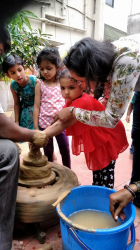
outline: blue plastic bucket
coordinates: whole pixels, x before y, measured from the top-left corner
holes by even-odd
[[[121,225],[113,228],[105,229],[95,229],[83,227],[76,224],[69,220],[68,216],[78,211],[88,209],[92,209],[100,211],[110,213],[109,208],[110,201],[108,196],[116,190],[111,190],[107,188],[98,186],[81,186],[73,189],[69,195],[62,201],[57,205],[57,212],[60,218],[60,222],[62,238],[63,250],[82,250],[80,249],[87,250],[131,250],[134,248],[135,240],[135,230],[133,222],[136,214],[134,205],[130,202],[124,210],[125,212],[126,218],[123,223],[121,220]],[[131,241],[128,245],[128,239],[130,230],[131,232]]]

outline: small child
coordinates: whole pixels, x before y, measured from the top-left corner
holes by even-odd
[[[37,129],[43,130],[50,125],[53,120],[53,116],[57,111],[61,110],[65,103],[65,101],[62,96],[61,94],[60,85],[58,79],[59,71],[60,73],[61,61],[60,56],[58,50],[54,47],[50,48],[46,48],[42,50],[39,54],[37,58],[37,63],[40,70],[40,73],[43,80],[37,83],[35,90],[35,94],[34,115],[33,113],[34,121],[34,128]],[[67,167],[71,168],[70,158],[69,143],[68,137],[65,135],[65,131],[61,131],[61,133],[56,136],[56,138],[62,158],[63,165],[67,166]],[[53,149],[54,151],[53,142],[53,138],[50,138],[50,139],[47,145],[44,149],[44,153],[48,158],[49,161],[53,162]]]
[[[124,127],[120,120],[117,125],[114,129],[105,128],[101,127],[93,127],[82,123],[78,121],[74,118],[64,123],[58,121],[49,127],[45,130],[49,137],[51,137],[59,133],[65,129],[67,135],[72,135],[72,151],[74,155],[78,155],[82,152],[84,152],[88,168],[93,171],[93,185],[98,185],[113,188],[114,184],[114,171],[115,161],[118,157],[119,153],[123,152],[128,146],[127,140]],[[76,108],[80,108],[88,110],[94,110],[101,111],[105,109],[102,104],[90,95],[86,93],[82,94],[85,88],[85,82],[80,81],[76,81],[70,74],[67,68],[66,68],[61,71],[60,80],[61,92],[66,102],[65,108],[71,106],[71,115],[75,107]]]
[[[26,75],[25,71],[26,67],[25,68],[24,62],[19,56],[15,55],[8,55],[4,60],[2,66],[3,66],[3,70],[6,76],[9,78],[13,79],[13,80],[10,87],[14,100],[14,105],[15,121],[19,126],[24,127],[29,129],[33,129],[33,109],[34,105],[35,89],[37,78],[33,75]]]

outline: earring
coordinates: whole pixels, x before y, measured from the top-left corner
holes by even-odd
[[[77,81],[79,87],[82,88],[82,86],[81,82]]]

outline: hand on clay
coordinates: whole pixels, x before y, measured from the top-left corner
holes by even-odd
[[[110,211],[114,220],[117,221],[118,217],[119,216],[121,220],[124,220],[126,217],[123,211],[123,207],[124,209],[131,200],[132,202],[134,198],[133,197],[131,193],[126,189],[123,189],[118,191],[114,193],[113,193],[109,196],[110,200]]]
[[[43,131],[36,130],[33,136],[32,141],[33,146],[38,147],[45,147],[47,144],[49,140],[49,138],[47,134]]]

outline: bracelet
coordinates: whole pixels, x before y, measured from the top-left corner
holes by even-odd
[[[124,188],[128,190],[132,195],[135,199],[136,195],[134,191],[127,185],[125,185]]]
[[[135,184],[137,188],[137,192],[140,193],[140,181],[137,181],[132,183],[133,184]]]
[[[73,107],[75,106],[71,107],[70,112],[71,116],[73,116],[73,111],[75,107]]]

